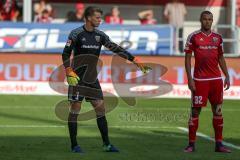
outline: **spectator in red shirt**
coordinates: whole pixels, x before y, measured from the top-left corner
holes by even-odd
[[[51,23],[52,21],[52,17],[50,15],[49,11],[46,9],[42,11],[42,14],[38,15],[35,20],[35,22],[42,23]]]
[[[20,11],[19,13],[19,8],[18,8],[16,0],[4,0],[0,2],[0,20],[3,21],[17,21],[17,19],[19,15]]]
[[[111,14],[106,16],[105,19],[105,23],[112,24],[123,24],[123,18],[120,17],[120,12],[118,7],[116,6],[114,6],[111,10]]]
[[[156,18],[155,20],[154,18],[154,14],[152,10],[146,10],[139,12],[138,15],[140,22],[142,25],[152,25],[157,24]]]

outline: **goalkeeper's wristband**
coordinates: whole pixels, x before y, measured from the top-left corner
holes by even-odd
[[[142,63],[139,58],[135,57],[134,56],[133,63],[136,65],[138,66],[136,67],[143,68],[142,64],[140,63]]]

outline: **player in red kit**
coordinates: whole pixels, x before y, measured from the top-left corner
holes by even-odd
[[[192,101],[191,114],[188,125],[189,129],[189,145],[185,148],[184,152],[193,152],[195,148],[196,133],[198,128],[198,121],[201,108],[207,106],[207,99],[211,103],[213,115],[213,126],[215,133],[215,142],[216,144],[215,151],[218,152],[230,153],[231,151],[225,147],[222,143],[223,119],[221,110],[222,106],[223,98],[223,85],[226,91],[230,86],[229,75],[227,69],[226,63],[223,56],[223,41],[221,35],[218,34],[211,31],[211,28],[213,20],[213,14],[208,11],[203,11],[200,17],[201,29],[190,34],[187,40],[185,50],[185,67],[188,79],[188,86],[192,93]],[[194,52],[195,61],[194,74],[192,78],[191,71],[191,60],[192,52]],[[223,83],[219,66],[224,74],[225,76],[224,85]]]

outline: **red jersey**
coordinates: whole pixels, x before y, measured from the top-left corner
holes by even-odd
[[[192,52],[194,52],[195,60],[194,75],[194,79],[197,80],[208,80],[221,79],[221,73],[218,65],[219,63],[218,58],[219,60],[219,55],[223,55],[223,41],[221,35],[220,35],[216,33],[212,32],[208,35],[199,30],[200,31],[196,31],[189,35],[186,44],[185,49],[185,53],[188,54],[192,54]]]

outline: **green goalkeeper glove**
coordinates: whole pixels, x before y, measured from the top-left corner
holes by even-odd
[[[79,83],[78,82],[80,79],[77,75],[72,69],[73,68],[70,67],[66,68],[66,71],[67,81],[70,86],[75,86]]]
[[[136,66],[137,65],[138,68],[145,74],[149,73],[152,69],[151,67],[143,65],[143,64],[140,60],[140,59],[135,57],[133,62]]]

